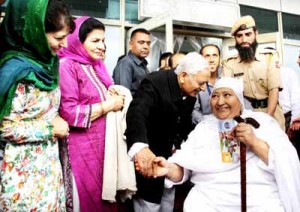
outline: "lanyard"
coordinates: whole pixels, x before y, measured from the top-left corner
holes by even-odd
[[[208,83],[209,82],[206,82],[207,88],[207,90],[210,97],[211,94],[211,89]]]

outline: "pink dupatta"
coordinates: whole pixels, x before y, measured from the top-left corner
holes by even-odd
[[[94,69],[97,73],[101,81],[106,87],[107,88],[111,85],[113,84],[112,78],[110,76],[104,64],[100,59],[95,61],[95,60],[91,58],[84,47],[79,38],[79,32],[80,28],[84,21],[92,17],[82,16],[84,17],[77,18],[75,21],[76,27],[73,33],[69,35],[68,36],[67,40],[68,46],[59,51],[58,56],[59,56],[61,60],[62,58],[71,59],[80,63],[84,64],[88,64],[92,65]]]

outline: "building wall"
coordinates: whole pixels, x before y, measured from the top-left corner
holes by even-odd
[[[240,8],[246,9],[247,13],[256,15],[256,20],[258,24],[263,26],[259,31],[260,33],[273,32],[279,32],[284,64],[298,70],[297,62],[293,63],[293,57],[299,55],[300,43],[300,0],[264,0],[260,1],[254,0],[105,0],[101,1],[93,0],[86,1],[74,0],[64,0],[72,7],[74,16],[89,15],[98,18],[106,25],[106,33],[107,55],[105,62],[111,74],[116,64],[118,57],[129,51],[126,47],[127,39],[126,41],[127,31],[150,18],[160,13],[172,13],[174,21],[182,22],[183,29],[186,25],[195,26],[197,33],[203,29],[204,37],[212,37],[223,38],[230,37],[230,30],[232,23],[244,12]],[[180,33],[185,34],[184,28]],[[215,30],[221,30],[221,32],[215,32]],[[189,35],[194,32],[186,32]],[[265,14],[270,14],[270,16],[265,16]],[[261,11],[263,15],[260,15]]]

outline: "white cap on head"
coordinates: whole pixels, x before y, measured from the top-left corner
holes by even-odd
[[[243,82],[242,80],[230,77],[224,77],[220,79],[215,83],[215,84],[213,88],[212,93],[219,88],[228,88],[232,89],[237,96],[239,100],[243,107],[244,108],[245,108],[244,105],[243,88]]]
[[[181,72],[185,72],[192,75],[204,70],[204,69],[208,68],[208,63],[204,57],[198,53],[196,52],[192,52],[185,55],[185,56],[180,62],[175,70],[175,72],[177,75],[181,73]]]

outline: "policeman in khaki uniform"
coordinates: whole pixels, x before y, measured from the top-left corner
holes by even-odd
[[[223,67],[222,76],[231,76],[243,80],[244,88],[244,95],[252,107],[256,111],[261,111],[267,113],[275,118],[283,130],[285,129],[285,119],[281,108],[278,103],[278,94],[280,89],[281,89],[280,70],[276,65],[273,59],[273,51],[265,49],[258,51],[256,51],[258,45],[256,39],[257,31],[254,19],[250,16],[243,16],[232,26],[231,34],[235,37],[236,45],[236,49],[238,50],[238,54],[227,58],[223,62]]]

